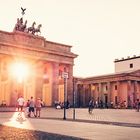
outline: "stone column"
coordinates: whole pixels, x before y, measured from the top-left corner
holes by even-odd
[[[103,101],[102,89],[102,85],[103,84],[99,83],[99,92],[98,90],[99,94],[99,100],[102,100]]]
[[[85,105],[87,106],[89,102],[89,101],[92,97],[95,101],[95,96],[94,98],[93,93],[91,96],[91,90],[92,92],[91,85],[92,84],[87,84],[86,88],[85,97]]]
[[[110,107],[111,99],[111,83],[109,82],[107,82],[108,92],[108,104]]]
[[[75,91],[76,89],[77,100],[76,101],[79,108],[81,105],[81,89],[82,87],[80,83],[78,83],[77,82],[76,87]]]
[[[135,103],[136,99],[140,98],[138,97],[139,91],[138,82],[136,81],[134,81],[134,101]]]
[[[122,100],[120,88],[120,81],[117,81],[117,95],[119,104],[121,101],[122,103]]]
[[[84,85],[83,86],[82,99],[82,104],[83,102],[82,106],[85,107],[85,99],[86,91],[86,87],[87,85],[86,84]]]
[[[70,102],[71,105],[73,102],[73,67],[74,66],[70,65],[68,67],[68,73],[67,86],[67,97]]]
[[[78,107],[78,101],[77,90],[77,85],[78,87],[77,83],[78,85],[77,80],[76,78],[73,78],[73,101],[72,105],[76,107]]]
[[[104,97],[102,91],[102,83],[99,83],[99,107],[102,108],[103,108],[104,104]]]
[[[128,107],[131,107],[132,105],[132,91],[131,87],[132,85],[130,79],[127,83],[128,88],[126,89],[128,89],[127,92],[127,103]]]
[[[94,89],[92,84],[89,84],[89,93],[90,91],[89,95],[90,97],[95,99],[96,101],[95,89],[95,87]]]
[[[40,63],[36,65],[38,65],[36,69],[35,80],[35,96],[37,96],[33,98],[36,99],[34,98],[41,97],[42,97],[43,92],[42,94],[43,90],[43,79],[44,81],[43,77],[44,71],[43,62],[38,62]]]
[[[52,72],[53,70],[52,76],[53,80],[52,78],[52,101],[55,102],[53,101],[58,101],[58,96],[59,88],[58,90],[59,84],[59,63],[52,63]]]

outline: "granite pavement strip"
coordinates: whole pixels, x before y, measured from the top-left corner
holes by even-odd
[[[75,110],[76,114],[75,116],[76,120],[73,120],[73,109],[70,109],[66,110],[66,115],[67,119],[63,121],[63,114],[64,116],[63,110],[59,110],[52,108],[42,108],[41,114],[41,118],[28,118],[26,117],[26,113],[27,112],[23,113],[23,120],[17,119],[18,113],[17,111],[16,113],[14,108],[0,108],[0,124],[19,128],[23,128],[33,130],[38,130],[46,132],[64,135],[72,136],[86,139],[107,140],[139,140],[140,138],[140,112],[136,112],[135,110],[127,109],[94,109],[92,114],[88,114],[87,109],[77,109]]]

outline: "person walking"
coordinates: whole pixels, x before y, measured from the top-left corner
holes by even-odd
[[[24,98],[21,96],[20,96],[17,101],[18,103],[18,107],[19,115],[21,115],[23,111],[24,102],[25,102]]]
[[[98,108],[98,100],[96,100],[95,103],[95,108]]]
[[[99,105],[102,110],[103,108],[103,102],[104,101],[100,100]]]
[[[28,101],[26,103],[26,113],[28,116],[29,112],[30,100],[28,98]]]
[[[136,101],[136,111],[139,112],[140,106],[140,100],[138,98]]]
[[[38,98],[35,105],[36,105],[36,117],[40,117],[41,112],[42,102],[40,98]]]
[[[93,98],[89,101],[88,110],[89,114],[91,114],[94,107],[94,103]]]
[[[31,117],[31,111],[33,113],[34,117],[36,117],[35,110],[35,102],[32,96],[31,97],[31,98],[29,102],[29,112],[28,117]]]

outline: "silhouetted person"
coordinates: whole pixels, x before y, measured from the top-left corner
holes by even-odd
[[[94,107],[94,103],[93,98],[89,101],[88,110],[88,112],[91,114]]]
[[[101,99],[100,101],[99,105],[100,103],[100,108],[103,108],[103,101]]]
[[[136,108],[137,112],[139,112],[140,106],[140,102],[138,98],[136,101]]]
[[[66,109],[70,108],[70,104],[68,100],[67,99],[66,105]]]

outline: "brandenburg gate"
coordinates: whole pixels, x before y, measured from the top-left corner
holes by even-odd
[[[78,56],[71,52],[71,46],[58,43],[46,40],[45,38],[37,34],[38,31],[40,32],[40,30],[36,30],[33,26],[32,30],[26,27],[27,21],[23,22],[23,18],[19,18],[21,19],[17,19],[17,24],[16,24],[13,32],[0,31],[0,105],[4,102],[9,106],[15,106],[18,97],[22,95],[27,101],[32,95],[35,99],[39,97],[43,100],[46,106],[52,106],[54,103],[54,101],[58,101],[63,102],[64,100],[64,79],[62,78],[62,74],[65,69],[68,74],[67,85],[67,97],[70,102],[72,102],[72,95],[73,85],[72,81],[73,77],[73,71],[74,59]]]

